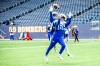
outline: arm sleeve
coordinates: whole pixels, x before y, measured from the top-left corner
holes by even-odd
[[[67,18],[66,21],[65,27],[68,27],[71,23],[71,18]]]
[[[52,12],[50,12],[50,23],[53,23],[54,20]]]
[[[58,19],[58,24],[60,24],[60,19]]]

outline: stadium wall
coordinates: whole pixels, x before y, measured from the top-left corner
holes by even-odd
[[[0,25],[0,29],[4,30],[4,33],[5,31],[8,39],[9,37],[10,32],[14,32],[15,38],[15,39],[19,39],[18,38],[21,32],[30,32],[31,37],[34,39],[47,39],[47,37],[46,26],[10,26],[2,25],[1,27]],[[96,29],[92,30],[93,26],[92,27],[90,23],[88,24],[82,24],[78,25],[79,27],[78,26],[79,32],[79,38],[85,39],[86,37],[86,39],[97,38],[100,36],[100,25],[99,23],[99,27],[98,25],[99,29]],[[25,30],[26,27],[27,30]],[[19,29],[19,27],[20,27],[20,28]],[[71,38],[72,38],[72,37],[71,36]]]

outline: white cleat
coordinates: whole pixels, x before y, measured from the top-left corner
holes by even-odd
[[[45,60],[47,64],[48,62],[48,56],[45,56]]]
[[[60,53],[59,56],[60,60],[63,60],[63,58]]]

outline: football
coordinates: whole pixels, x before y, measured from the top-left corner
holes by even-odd
[[[60,5],[59,7],[59,4],[53,4],[53,8],[55,9],[59,9]]]

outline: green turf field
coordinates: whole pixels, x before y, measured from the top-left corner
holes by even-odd
[[[54,52],[54,49],[52,49],[49,55],[49,60],[48,64],[45,62],[44,57],[46,49],[46,48],[49,44],[49,42],[45,40],[38,40],[28,41],[24,41],[18,40],[20,41],[0,41],[0,66],[100,66],[100,40],[81,40],[80,43],[74,43],[73,40],[70,40],[68,43],[69,49],[72,54],[73,54],[74,58],[71,58],[67,56],[66,51],[64,51],[63,55],[64,61],[60,61],[58,57],[58,54]],[[61,48],[60,47],[59,43],[58,45],[57,43],[57,49]]]

